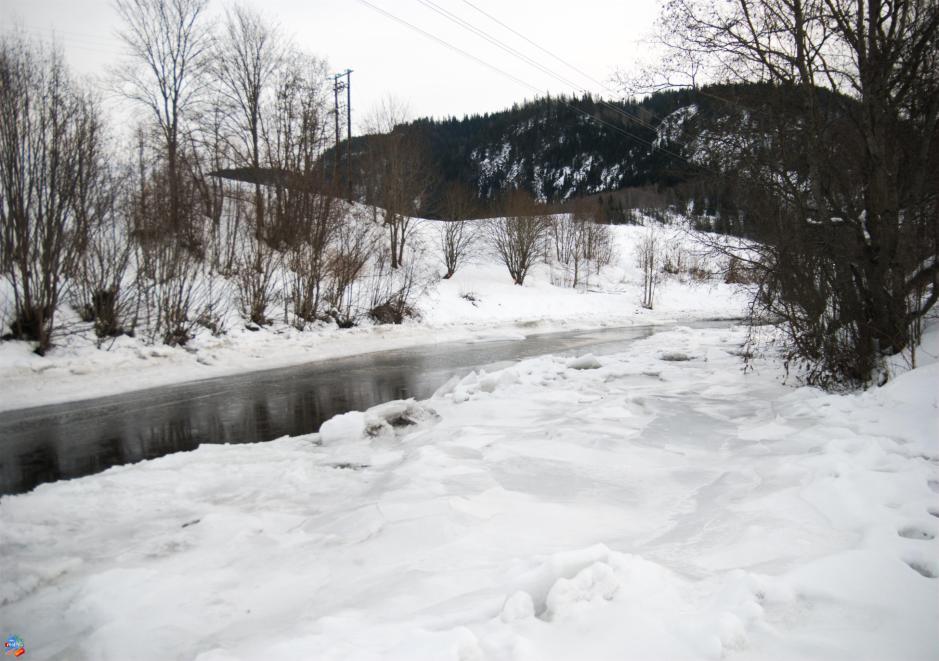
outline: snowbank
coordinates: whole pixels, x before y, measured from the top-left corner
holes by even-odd
[[[334,419],[321,434],[256,445],[209,446],[0,499],[0,621],[24,640],[35,658],[105,659],[455,659],[935,659],[939,654],[939,439],[936,431],[938,363],[923,366],[868,394],[836,395],[782,385],[777,367],[757,361],[755,372],[742,373],[737,355],[744,331],[678,329],[655,334],[592,369],[579,369],[560,356],[531,359],[493,373],[476,373],[450,383],[428,402],[396,402]],[[368,434],[369,424],[388,425],[393,433]],[[683,352],[690,360],[661,361],[667,352]]]

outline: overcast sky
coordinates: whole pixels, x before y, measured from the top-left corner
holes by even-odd
[[[613,88],[610,78],[617,68],[626,68],[647,49],[643,42],[650,32],[659,4],[654,0],[621,1],[585,0],[470,0],[432,0],[436,4],[571,81],[573,86],[561,82],[523,62],[415,0],[369,0],[372,4],[470,53],[530,85],[506,77],[412,30],[356,0],[248,0],[304,49],[327,60],[335,73],[351,67],[353,116],[360,118],[383,96],[390,94],[407,101],[413,116],[443,116],[496,111],[545,91],[569,93],[581,88],[608,96],[612,95],[593,79]],[[100,75],[124,53],[115,35],[119,23],[110,0],[0,0],[0,16],[6,26],[17,21],[30,35],[58,38],[74,71],[84,75]],[[588,78],[570,69],[475,9],[479,8],[582,71]],[[232,0],[209,0],[212,16],[219,15]]]

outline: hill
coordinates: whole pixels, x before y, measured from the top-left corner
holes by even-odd
[[[759,99],[762,85],[738,85],[658,92],[640,100],[608,101],[586,95],[579,97],[545,97],[522,103],[500,112],[442,119],[422,118],[396,127],[390,134],[353,137],[353,171],[360,180],[356,185],[360,200],[368,197],[361,178],[366,176],[369,155],[385,141],[406,134],[407,140],[424,148],[435,172],[433,191],[421,212],[428,217],[436,215],[440,192],[450,184],[459,183],[471,189],[481,203],[490,204],[508,191],[523,189],[545,203],[562,203],[589,196],[646,189],[690,199],[700,193],[701,165],[695,161],[695,140],[701,127],[728,114],[730,107],[744,99]],[[717,193],[709,189],[709,205],[714,206]]]

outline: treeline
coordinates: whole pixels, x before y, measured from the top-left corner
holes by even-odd
[[[588,94],[579,97],[549,96],[514,105],[505,111],[442,119],[425,118],[400,123],[389,133],[422,145],[437,177],[419,212],[433,218],[440,214],[439,203],[447,186],[456,183],[475,191],[478,203],[495,215],[504,194],[522,189],[544,203],[558,204],[584,197],[612,194],[627,205],[630,197],[617,192],[655,189],[673,205],[692,203],[701,215],[719,216],[736,213],[728,192],[707,180],[694,143],[700,126],[731,115],[734,103],[763,98],[766,84],[736,84],[657,92],[640,100],[600,100]],[[386,132],[353,138],[354,178],[365,178],[369,150],[391,136]],[[359,199],[367,199],[368,191],[361,185],[355,186]],[[330,150],[325,157],[330,163],[335,156]],[[344,146],[339,160],[345,162]]]
[[[324,321],[348,328],[368,318],[380,323],[398,323],[414,313],[414,299],[436,275],[423,251],[435,248],[448,278],[478,250],[492,250],[506,265],[512,280],[521,285],[533,263],[552,255],[566,285],[581,286],[612,257],[610,233],[588,213],[552,220],[548,208],[521,192],[503,197],[507,218],[476,223],[485,212],[471,190],[455,182],[438,193],[432,204],[452,222],[441,225],[434,247],[415,240],[416,220],[442,182],[424,141],[394,127],[407,126],[401,106],[388,100],[366,119],[371,132],[383,138],[365,144],[354,191],[335,172],[343,164],[330,161],[327,148],[333,144],[326,63],[296,48],[257,13],[236,4],[210,25],[205,0],[120,0],[115,4],[122,20],[121,36],[131,56],[114,72],[114,85],[129,102],[130,130],[112,126],[94,93],[74,79],[57,48],[6,33],[0,40],[0,328],[5,338],[34,342],[38,353],[46,353],[57,337],[72,330],[60,317],[70,306],[101,340],[127,334],[170,345],[185,345],[197,331],[224,333],[235,306],[240,320],[254,330],[278,318],[299,328]],[[361,195],[371,206],[349,202],[350,193]]]
[[[250,324],[268,323],[275,302],[297,327],[325,318],[349,326],[380,306],[395,306],[411,294],[416,273],[399,267],[407,260],[405,216],[414,202],[404,177],[386,176],[372,184],[390,202],[380,227],[344,202],[321,156],[334,138],[329,128],[326,63],[300,50],[258,14],[243,6],[231,6],[220,21],[209,22],[205,0],[120,0],[115,4],[122,20],[121,38],[131,55],[115,73],[114,87],[130,102],[132,137],[117,136],[95,95],[71,76],[59,49],[6,33],[0,42],[0,280],[7,338],[34,341],[40,354],[51,346],[61,305],[68,303],[103,337],[144,333],[149,340],[184,345],[199,326],[221,333],[226,317],[225,300],[234,300]],[[374,156],[397,173],[404,173],[405,145]],[[267,174],[266,182],[238,183],[214,174],[230,169]],[[391,224],[400,234],[388,247],[384,228]],[[224,296],[226,287],[235,287],[234,296]]]

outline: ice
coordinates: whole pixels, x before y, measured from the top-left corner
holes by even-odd
[[[318,433],[320,442],[325,445],[333,445],[345,442],[361,440],[366,437],[386,437],[394,435],[396,429],[408,427],[435,420],[439,417],[432,408],[409,399],[392,401],[375,406],[364,412],[352,411],[337,415],[322,424]]]
[[[724,349],[743,341],[746,330],[736,329],[664,330],[602,360],[602,369],[570,370],[570,357],[539,357],[453,381],[427,401],[401,400],[334,417],[317,434],[252,445],[207,446],[0,499],[0,619],[40,658],[111,659],[446,659],[508,660],[621,659],[934,659],[939,657],[939,477],[935,362],[929,362],[867,393],[833,395],[783,384],[779,367],[759,356],[748,373]],[[677,350],[704,359],[664,362],[659,357]]]
[[[602,365],[601,363],[597,358],[591,354],[586,354],[569,360],[566,365],[569,369],[581,370],[599,369]]]

